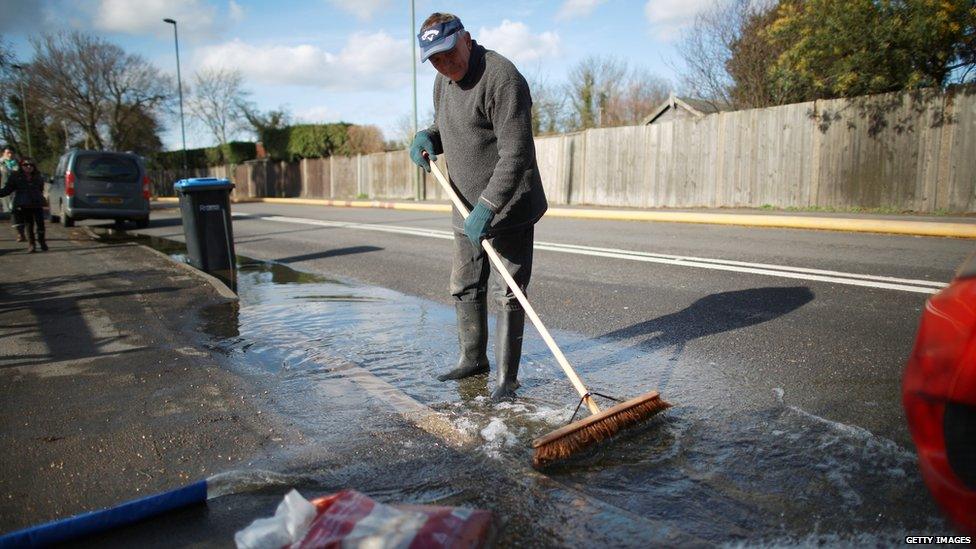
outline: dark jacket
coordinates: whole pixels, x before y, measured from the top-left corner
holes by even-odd
[[[450,179],[468,207],[480,202],[496,214],[490,229],[490,235],[531,225],[541,218],[548,206],[536,161],[531,119],[531,98],[527,82],[511,62],[496,52],[486,49],[475,42],[472,50],[467,75],[456,83],[438,73],[434,85],[435,122],[428,130],[434,143],[435,151],[446,155]],[[459,214],[454,212],[454,229],[463,231],[463,223]]]
[[[0,198],[14,193],[13,206],[17,208],[44,207],[44,184],[43,179],[36,171],[29,179],[21,169],[15,171],[4,168],[0,170]]]

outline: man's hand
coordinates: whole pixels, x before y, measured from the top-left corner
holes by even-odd
[[[488,208],[479,202],[471,212],[465,221],[464,226],[464,232],[469,239],[476,248],[480,248],[480,240],[487,234],[490,223],[495,214]]]
[[[434,152],[434,144],[427,132],[422,130],[416,133],[410,148],[410,158],[416,165],[425,169],[428,173],[431,171],[429,161],[436,161],[436,156]],[[425,151],[429,156],[429,160],[423,155]]]

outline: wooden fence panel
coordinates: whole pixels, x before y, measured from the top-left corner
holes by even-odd
[[[412,199],[415,195],[412,178],[411,168],[413,164],[409,157],[408,151],[393,151],[393,152],[369,154],[364,157],[364,180],[367,186],[367,193],[371,198],[394,199]]]
[[[566,204],[570,203],[569,193],[571,188],[569,180],[571,176],[572,160],[572,137],[565,135],[540,138],[535,140],[536,157],[540,177],[547,197],[550,204]]]
[[[321,199],[330,197],[329,168],[330,159],[326,158],[314,158],[312,159],[302,159],[300,163],[301,177],[301,197],[306,198],[310,198]]]
[[[944,168],[947,172],[945,178],[940,177],[937,188],[947,188],[945,200],[937,202],[936,208],[942,210],[976,212],[976,88],[970,87],[946,98],[946,112],[952,123],[944,127],[944,132],[948,134],[946,151],[942,151],[943,157],[949,159]]]
[[[250,170],[247,165],[242,164],[234,166],[233,172],[231,180],[235,184],[235,188],[232,194],[232,198],[248,198],[253,196],[251,189]]]
[[[358,186],[358,161],[357,157],[331,156],[332,168],[332,186],[333,198],[340,199],[355,199],[359,193]]]

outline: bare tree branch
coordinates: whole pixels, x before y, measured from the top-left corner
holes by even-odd
[[[188,106],[190,113],[208,129],[218,144],[225,144],[236,136],[239,132],[248,128],[248,124],[242,108],[250,94],[243,86],[243,77],[240,71],[223,69],[206,69],[196,73],[193,80],[193,89]]]
[[[157,114],[172,100],[174,87],[169,79],[140,56],[127,53],[119,47],[89,34],[74,32],[69,34],[47,35],[33,39],[34,57],[30,67],[32,87],[44,111],[55,120],[65,121],[82,132],[88,147],[100,149],[108,148],[136,150],[154,146],[159,140],[155,135],[158,128]],[[147,139],[147,131],[153,135]]]

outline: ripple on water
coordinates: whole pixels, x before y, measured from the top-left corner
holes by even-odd
[[[682,525],[703,539],[715,542],[733,540],[771,544],[854,538],[857,534],[881,541],[894,533],[945,528],[917,475],[913,453],[865,430],[830,422],[785,404],[781,388],[761,406],[737,406],[728,389],[700,383],[693,373],[676,368],[675,350],[627,348],[611,341],[590,340],[571,333],[553,332],[570,359],[595,390],[627,398],[662,386],[681,399],[676,407],[563,464],[547,469],[549,477],[639,516]],[[289,274],[282,266],[264,266],[251,262],[240,272],[241,304],[215,306],[201,312],[200,325],[224,352],[237,355],[241,363],[279,377],[278,403],[307,432],[328,442],[360,431],[384,432],[394,412],[376,398],[368,397],[347,376],[350,368],[360,368],[447,418],[457,431],[477,436],[486,459],[528,463],[531,440],[567,422],[579,400],[533,329],[527,328],[518,402],[492,404],[487,397],[493,374],[445,384],[436,381],[437,373],[454,365],[456,346],[453,309],[387,290],[334,281],[325,277]],[[388,490],[451,495],[456,488],[423,485],[418,475]]]

